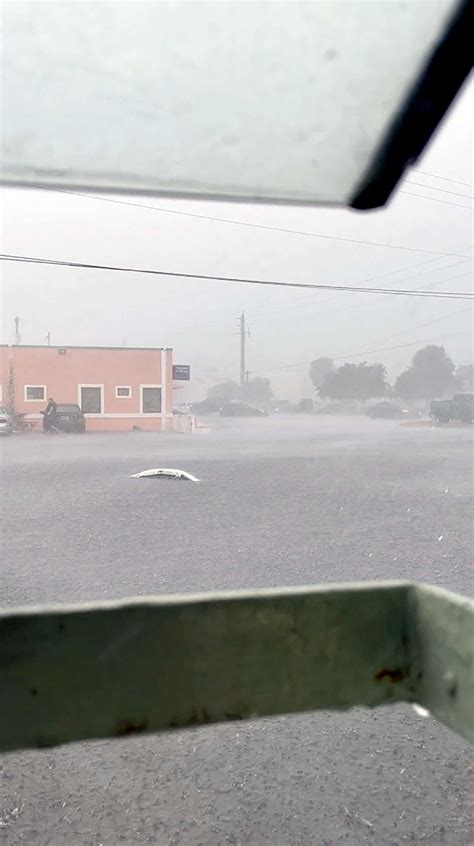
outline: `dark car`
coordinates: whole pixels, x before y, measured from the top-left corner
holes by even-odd
[[[267,412],[262,409],[243,402],[228,402],[220,410],[220,416],[231,417],[256,417],[267,416]]]
[[[79,405],[75,404],[58,404],[53,425],[60,431],[72,433],[81,433],[85,432],[86,426],[86,422],[84,414]]]
[[[363,404],[357,401],[346,401],[344,402],[333,402],[324,404],[316,408],[316,412],[319,414],[353,416],[363,414]]]
[[[430,415],[439,423],[447,423],[451,421],[459,421],[465,423],[470,423],[474,422],[474,393],[463,393],[459,394],[455,394],[451,400],[436,400],[430,403]]]
[[[199,402],[192,403],[191,410],[193,414],[205,414],[218,413],[226,402],[224,399],[216,397],[209,397]]]
[[[13,430],[13,420],[12,416],[4,406],[0,406],[0,434],[11,435]]]
[[[407,412],[395,404],[387,401],[381,401],[368,408],[367,411],[368,416],[374,419],[378,418],[393,419],[400,419],[407,416]]]

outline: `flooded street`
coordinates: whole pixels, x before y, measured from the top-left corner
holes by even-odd
[[[473,151],[472,4],[464,0],[426,2],[49,2],[4,0],[2,7],[0,382],[0,726],[0,824],[1,846],[474,846],[474,747],[429,714],[426,708],[470,737],[471,686],[474,567]],[[274,589],[270,596],[218,602],[191,594]],[[396,705],[301,713],[298,708],[390,701]],[[93,739],[54,747],[72,736]],[[417,584],[450,590],[456,599]],[[372,583],[400,583],[374,592]],[[74,616],[63,605],[81,605]]]
[[[405,427],[396,422],[349,418],[277,416],[265,419],[211,421],[212,430],[191,436],[144,433],[41,436],[14,436],[1,442],[2,562],[0,588],[3,606],[98,600],[138,595],[389,579],[410,579],[435,584],[466,595],[472,593],[473,428]],[[473,842],[472,753],[464,741],[433,720],[419,718],[408,705],[370,711],[320,713],[219,725],[158,736],[79,744],[51,750],[7,754],[0,757],[0,828],[6,845],[85,846],[146,843],[189,846],[308,846],[420,843],[465,846]],[[164,479],[132,479],[130,475],[154,467],[180,468],[200,478],[200,484]]]

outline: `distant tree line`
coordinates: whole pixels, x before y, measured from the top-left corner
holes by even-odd
[[[375,398],[396,397],[405,400],[429,400],[449,395],[454,392],[474,391],[474,366],[470,364],[456,366],[442,346],[428,345],[416,352],[408,368],[399,375],[392,386],[388,383],[386,367],[382,363],[370,364],[364,362],[357,364],[347,362],[338,367],[330,357],[320,357],[311,362],[309,375],[315,390],[321,399],[364,401]],[[274,396],[269,378],[254,377],[242,386],[232,379],[215,385],[208,390],[208,397],[226,401],[238,400],[265,405],[271,402]]]
[[[337,368],[331,358],[323,357],[313,360],[310,367],[309,375],[315,389],[321,398],[329,398],[339,400],[366,400],[374,398],[392,396],[407,400],[428,400],[447,395],[454,391],[474,391],[474,368],[472,364],[456,366],[442,346],[428,345],[416,352],[408,368],[399,375],[392,387],[387,380],[387,370],[383,364],[369,364],[365,362],[357,364],[345,363]]]
[[[217,384],[211,387],[208,392],[208,397],[228,401],[232,401],[239,400],[251,403],[267,404],[273,399],[273,394],[270,380],[268,378],[256,377],[251,379],[242,386],[235,381],[231,380]]]

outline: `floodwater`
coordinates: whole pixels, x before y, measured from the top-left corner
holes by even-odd
[[[190,436],[140,433],[74,436],[16,435],[2,442],[1,504],[3,512],[1,591],[3,605],[110,599],[124,596],[396,578],[421,580],[465,594],[472,594],[473,428],[405,428],[397,422],[351,418],[273,417],[266,419],[210,420],[211,430]],[[431,718],[422,719],[407,705],[368,711],[361,709],[342,714],[326,712],[212,726],[156,736],[79,744],[48,750],[1,755],[0,831],[6,845],[90,846],[147,843],[192,846],[308,846],[421,843],[466,846],[473,842],[472,753],[465,742]],[[201,479],[200,484],[171,480],[131,479],[133,473],[160,466],[184,469]]]

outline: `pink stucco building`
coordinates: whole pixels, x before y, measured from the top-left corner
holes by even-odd
[[[99,347],[73,347],[16,345],[0,347],[0,403],[14,407],[16,412],[24,415],[38,428],[42,426],[42,412],[50,396],[58,403],[78,403],[86,414],[87,431],[129,430],[135,427],[150,430],[172,430],[172,350],[163,348]]]

